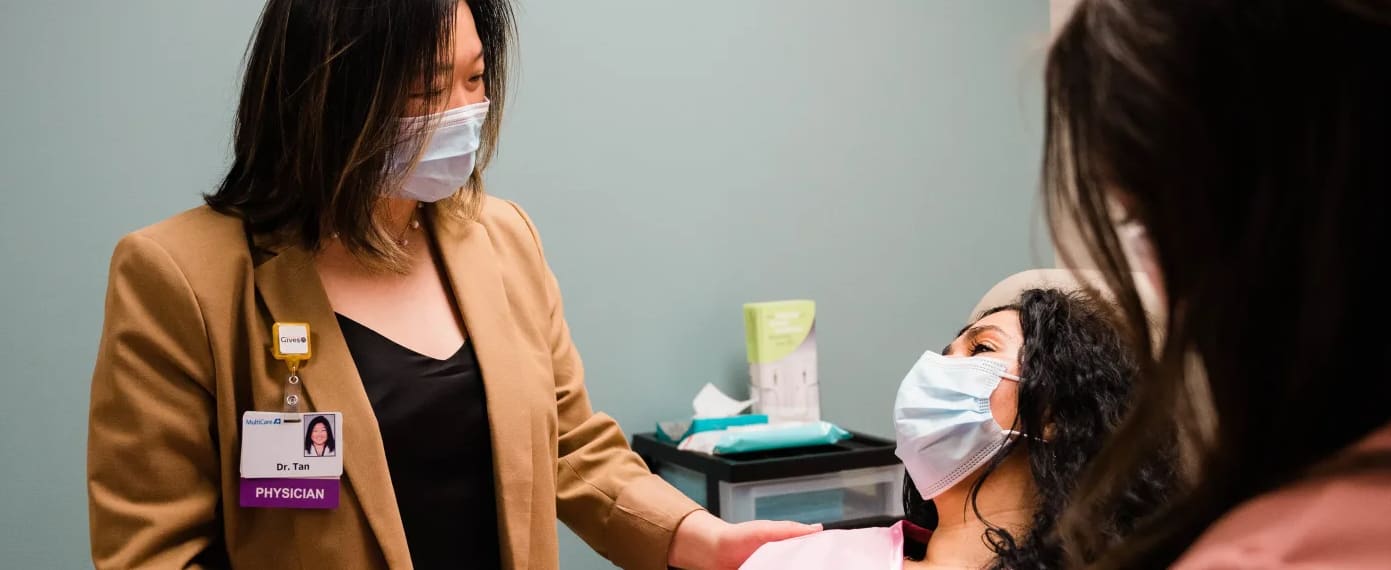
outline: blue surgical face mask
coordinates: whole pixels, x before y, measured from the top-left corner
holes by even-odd
[[[983,357],[950,358],[930,351],[923,355],[901,383],[894,406],[894,417],[897,445],[896,452],[921,495],[928,500],[955,485],[1000,452],[1012,432],[997,424],[990,410],[990,397],[1003,378],[1020,382],[1020,377],[1007,373],[1007,364],[1001,360]]]
[[[394,157],[391,167],[392,174],[397,175],[410,169],[400,186],[391,194],[396,197],[414,199],[422,202],[433,203],[453,195],[468,182],[475,168],[475,157],[481,143],[481,130],[489,109],[489,101],[451,109],[435,115],[402,119],[403,132],[418,132],[431,123],[435,124],[434,132],[424,135],[428,137],[419,161],[411,169],[412,151]],[[408,146],[411,151],[417,150]]]

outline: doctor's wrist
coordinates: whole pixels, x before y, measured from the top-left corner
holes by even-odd
[[[685,517],[678,526],[672,538],[668,556],[668,566],[688,570],[700,570],[711,567],[711,555],[717,552],[721,533],[729,524],[704,510],[698,510]]]

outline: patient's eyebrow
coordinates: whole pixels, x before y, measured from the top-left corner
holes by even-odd
[[[1007,338],[1012,338],[1012,336],[1000,327],[993,325],[980,325],[971,327],[964,332],[969,340],[973,341],[986,332],[995,332]]]
[[[978,337],[988,332],[995,332],[1007,338],[1014,338],[1003,329],[994,325],[980,325],[972,326],[968,325],[958,333],[957,338],[965,337],[965,344],[970,345],[975,343]],[[948,344],[941,352],[942,355],[949,356],[952,354],[952,344]]]

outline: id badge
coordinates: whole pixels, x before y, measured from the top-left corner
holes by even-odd
[[[334,509],[339,503],[340,478],[343,472],[344,432],[341,412],[292,413],[248,411],[243,414],[241,458],[240,506],[250,508]]]

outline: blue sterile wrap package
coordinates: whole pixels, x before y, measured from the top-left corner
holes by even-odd
[[[678,443],[691,435],[704,432],[722,430],[732,427],[759,424],[767,424],[769,420],[768,415],[758,414],[748,414],[716,418],[694,418],[689,420],[657,422],[656,436],[658,440],[670,443]]]
[[[738,426],[716,431],[710,431],[692,434],[684,439],[679,446],[683,450],[712,454],[731,454],[800,447],[834,444],[851,437],[847,431],[827,421]]]

